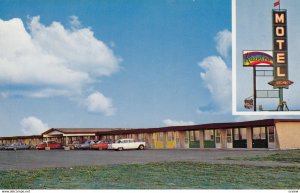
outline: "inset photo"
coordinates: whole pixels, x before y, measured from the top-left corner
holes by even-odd
[[[298,12],[300,5],[300,1],[294,0],[233,0],[233,64],[232,68],[233,78],[233,114],[236,115],[300,115],[300,65],[299,67],[300,56],[299,52],[300,46],[300,27],[299,22],[300,16]]]

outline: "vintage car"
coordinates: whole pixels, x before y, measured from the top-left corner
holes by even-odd
[[[62,148],[62,144],[55,141],[43,141],[45,142],[40,142],[42,143],[38,144],[36,148],[39,150],[43,150],[47,147],[49,147],[51,149],[60,149]]]
[[[82,144],[80,144],[75,148],[79,149],[83,149],[83,150],[87,149],[91,149],[91,145],[95,144],[96,143],[98,142],[94,140],[88,140],[86,141]]]
[[[99,141],[96,143],[91,145],[91,149],[98,150],[104,150],[108,149],[108,144],[111,143],[110,141],[102,140],[100,141]]]
[[[5,147],[5,150],[21,150],[30,149],[30,145],[22,144],[24,143],[14,143]]]
[[[78,148],[80,145],[81,144],[80,141],[73,141],[72,143],[65,145],[65,147],[69,147],[71,150],[78,149]]]
[[[114,143],[108,145],[108,149],[119,150],[119,151],[127,149],[137,149],[144,150],[146,145],[145,142],[142,142],[136,141],[133,139],[120,139],[118,140]]]
[[[0,150],[4,150],[6,146],[9,146],[6,144],[0,144]]]

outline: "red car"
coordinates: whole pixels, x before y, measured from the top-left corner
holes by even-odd
[[[50,149],[60,149],[62,148],[62,144],[59,143],[55,141],[44,141],[37,145],[37,149],[42,150],[43,150],[47,147],[50,147]]]
[[[108,143],[110,142],[106,141],[99,141],[96,143],[91,145],[91,149],[101,150],[105,150],[108,149]]]

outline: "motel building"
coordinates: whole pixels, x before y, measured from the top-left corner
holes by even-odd
[[[260,148],[269,149],[300,149],[300,119],[267,119],[261,120],[239,122],[217,123],[183,126],[176,126],[156,128],[124,129],[126,128],[111,129],[107,128],[51,128],[40,135],[30,136],[4,137],[0,137],[0,144],[7,144],[17,142],[22,142],[34,146],[43,141],[50,140],[54,140],[65,145],[71,144],[75,141],[83,142],[90,139],[99,140],[110,139],[115,140],[123,138],[132,138],[136,140],[145,141],[147,148],[152,149],[205,149],[209,148],[218,149],[256,149]]]

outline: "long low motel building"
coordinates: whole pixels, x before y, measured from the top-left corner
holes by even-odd
[[[92,139],[97,140],[111,139],[115,140],[123,138],[132,138],[136,140],[145,141],[148,148],[157,149],[171,149],[176,148],[180,149],[197,148],[201,149],[210,148],[217,148],[228,149],[241,148],[250,149],[257,148],[280,149],[300,149],[300,119],[267,119],[263,120],[248,121],[240,122],[216,123],[182,126],[175,126],[155,128],[127,129],[123,128],[108,129],[110,128],[68,128],[52,128],[48,130],[40,135],[30,136],[4,137],[0,137],[0,143],[5,144],[19,141],[28,144],[35,145],[42,141],[53,140],[65,144],[63,145],[71,144],[75,141],[84,141]]]

